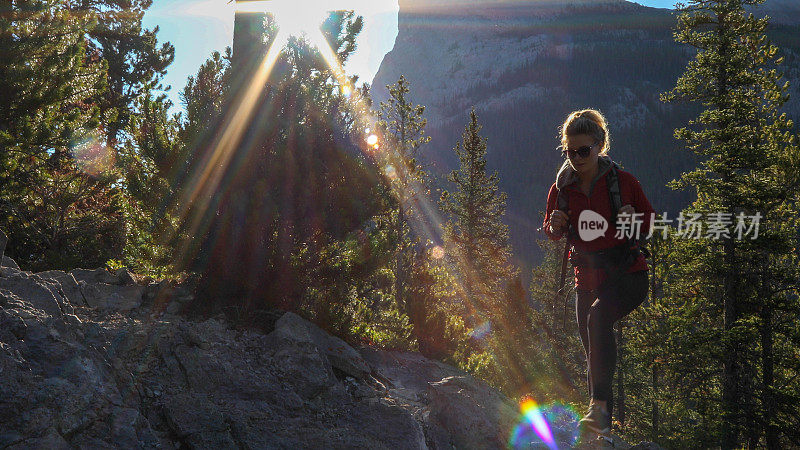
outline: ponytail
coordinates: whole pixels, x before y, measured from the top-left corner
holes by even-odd
[[[597,110],[591,109],[585,109],[577,111],[571,113],[563,124],[559,129],[562,148],[566,147],[567,143],[567,137],[582,134],[586,134],[594,137],[596,141],[602,142],[603,146],[600,155],[607,155],[610,149],[610,138],[607,127],[607,122],[602,113]]]

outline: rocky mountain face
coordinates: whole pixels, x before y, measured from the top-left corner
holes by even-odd
[[[137,280],[124,269],[113,275],[103,269],[33,273],[22,271],[6,257],[0,277],[0,449],[44,448],[53,449],[86,448],[389,448],[393,449],[506,448],[513,431],[523,427],[513,444],[526,448],[553,448],[536,441],[512,401],[464,372],[413,353],[389,352],[366,346],[353,347],[292,313],[276,314],[268,332],[235,329],[222,317],[194,321],[175,313],[193,297],[189,286]],[[568,415],[551,429],[559,449],[574,445],[575,416]],[[644,442],[633,449],[659,448]],[[618,439],[619,448],[631,447]]]
[[[766,0],[763,4],[756,6],[748,7],[756,16],[761,17],[765,15],[769,15],[772,23],[789,24],[796,24],[800,23],[800,3],[796,0]]]
[[[576,1],[537,0],[480,2],[471,0],[400,0],[399,31],[393,50],[386,55],[371,89],[376,102],[386,100],[386,84],[395,83],[402,73],[410,82],[413,102],[425,105],[432,142],[420,152],[433,172],[442,176],[459,164],[452,149],[466,126],[470,107],[475,107],[488,142],[488,170],[499,172],[502,190],[508,193],[508,222],[515,254],[527,277],[531,265],[539,260],[536,229],[541,225],[546,196],[562,160],[557,149],[559,128],[570,111],[589,107],[601,110],[609,121],[612,157],[640,180],[657,213],[668,212],[668,219],[674,219],[678,211],[694,199],[695,192],[672,191],[666,184],[699,163],[672,134],[700,112],[701,105],[660,102],[659,94],[671,90],[695,51],[675,43],[672,34],[676,21],[672,10],[646,7],[627,1],[580,0]],[[800,10],[800,2],[789,0],[768,0],[762,11],[782,19],[771,25],[769,36],[786,57],[783,69],[786,79],[791,82],[790,99],[784,110],[797,119],[800,113],[800,20],[792,21],[790,11]]]

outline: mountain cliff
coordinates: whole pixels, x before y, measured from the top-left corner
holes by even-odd
[[[766,0],[762,5],[748,7],[756,16],[761,17],[765,15],[769,15],[772,23],[787,24],[800,24],[800,3],[796,0]]]
[[[394,47],[385,57],[372,85],[375,102],[387,99],[386,85],[396,82],[402,73],[411,83],[412,101],[425,106],[431,143],[421,152],[434,172],[442,176],[458,166],[452,149],[460,137],[471,107],[475,106],[488,141],[488,170],[499,170],[502,190],[508,193],[508,218],[515,254],[527,277],[530,268],[539,258],[535,231],[541,224],[546,195],[560,164],[558,128],[571,110],[589,107],[601,110],[610,122],[611,156],[640,180],[657,213],[667,212],[671,218],[694,198],[694,192],[675,192],[665,184],[696,165],[698,160],[673,138],[673,130],[684,125],[701,110],[699,105],[661,103],[658,95],[671,89],[694,53],[692,49],[675,43],[672,34],[676,21],[672,10],[647,7],[625,1],[506,1],[480,2],[457,0],[400,0],[399,31]],[[771,24],[770,37],[783,49],[785,77],[792,82],[791,99],[785,108],[795,119],[800,116],[800,21],[790,22],[791,13],[782,14],[783,24]],[[768,2],[763,12],[781,11],[782,0]]]

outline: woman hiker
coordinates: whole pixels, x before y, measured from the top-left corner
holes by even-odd
[[[577,324],[588,362],[588,380],[590,399],[589,410],[579,423],[582,430],[589,430],[604,436],[610,435],[613,406],[612,380],[616,364],[616,342],[612,324],[627,315],[643,302],[648,292],[648,266],[644,255],[637,244],[637,237],[647,237],[655,213],[637,179],[629,172],[619,169],[608,155],[610,141],[605,118],[599,111],[587,109],[571,113],[560,129],[562,153],[566,159],[549,191],[543,229],[550,239],[558,240],[566,234],[571,247],[569,258],[573,265],[575,275]],[[628,240],[632,233],[617,235],[616,220],[612,217],[615,204],[619,214],[636,214],[628,224],[639,222],[641,233]],[[636,230],[634,225],[627,228],[620,227],[620,231]],[[602,220],[609,224],[602,233]],[[615,202],[614,184],[619,185]]]

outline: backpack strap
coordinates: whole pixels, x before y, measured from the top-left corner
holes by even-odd
[[[618,213],[622,206],[621,201],[621,197],[619,185],[618,168],[619,168],[616,162],[612,162],[612,167],[607,173],[606,177],[611,209],[611,223],[616,224],[617,217]],[[645,258],[649,258],[651,255],[646,246],[647,240],[645,236],[640,236],[639,239],[631,238],[628,239],[629,243],[637,247],[639,251],[645,255]]]
[[[611,211],[611,215],[610,220],[612,224],[616,224],[618,213],[622,206],[621,201],[621,197],[619,185],[619,180],[617,171],[618,167],[615,161],[606,175],[606,182],[610,201]]]
[[[568,209],[568,200],[564,194],[563,196],[563,190],[561,189],[557,189],[557,209],[561,210],[566,212]]]

